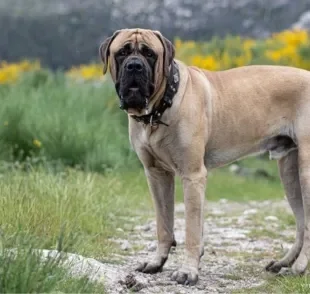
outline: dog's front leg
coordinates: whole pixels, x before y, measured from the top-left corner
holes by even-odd
[[[156,215],[157,231],[158,245],[156,253],[153,259],[148,262],[144,262],[138,266],[137,270],[146,273],[155,273],[162,270],[162,268],[168,258],[168,256],[171,246],[176,246],[173,229],[174,227],[174,174],[157,167],[145,167],[145,173],[147,177],[148,183],[152,196],[155,208]]]
[[[203,235],[204,209],[204,201],[207,172],[204,164],[197,170],[181,175],[182,177],[185,207],[186,229],[185,254],[182,266],[179,270],[173,273],[172,278],[174,280],[181,284],[195,285],[198,279],[198,269],[201,255],[203,255]]]

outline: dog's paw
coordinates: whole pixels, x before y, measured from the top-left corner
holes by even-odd
[[[307,268],[308,264],[308,259],[305,254],[301,252],[297,259],[294,263],[292,267],[292,270],[293,274],[298,275],[303,275],[305,272]]]
[[[135,270],[140,272],[152,274],[159,272],[161,272],[165,263],[166,259],[162,259],[159,261],[155,260],[150,262],[145,262],[141,263],[137,266]]]
[[[172,280],[177,281],[177,283],[181,284],[188,285],[192,286],[196,284],[198,280],[198,271],[196,268],[192,267],[182,266],[179,270],[175,271],[172,275]]]
[[[282,266],[279,262],[272,260],[274,261],[269,262],[265,267],[265,270],[269,272],[275,273],[279,273],[282,267]]]

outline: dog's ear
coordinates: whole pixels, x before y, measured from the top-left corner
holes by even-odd
[[[175,49],[172,43],[166,38],[158,31],[154,31],[154,33],[160,40],[164,48],[164,74],[167,78],[169,75],[169,68],[175,56]]]
[[[104,75],[107,71],[108,67],[108,60],[110,52],[109,49],[112,42],[115,38],[120,32],[120,30],[118,30],[111,36],[106,39],[100,46],[99,50],[99,54],[104,65],[103,69],[103,73]]]

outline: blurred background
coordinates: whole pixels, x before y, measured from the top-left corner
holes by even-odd
[[[308,31],[310,27],[310,0],[235,0],[231,1],[227,0],[135,0],[134,3],[123,0],[53,0],[0,0],[0,93],[3,97],[1,112],[3,126],[0,130],[0,142],[5,148],[0,148],[0,157],[6,164],[23,165],[26,159],[34,164],[46,162],[56,165],[75,167],[102,172],[112,169],[134,165],[141,166],[129,146],[127,131],[127,116],[118,109],[118,101],[109,74],[102,76],[102,65],[98,55],[98,48],[102,41],[117,29],[139,27],[159,30],[173,42],[176,48],[176,57],[189,65],[193,65],[209,70],[222,70],[250,64],[278,64],[310,69],[310,39]],[[236,166],[233,171],[243,174]]]
[[[137,0],[133,2],[124,0],[26,0],[0,0],[0,23],[1,27],[0,36],[0,58],[9,61],[14,61],[24,57],[39,58],[43,64],[51,68],[67,68],[97,59],[98,46],[102,40],[113,33],[116,29],[138,27],[157,29],[171,39],[178,37],[183,40],[208,41],[215,36],[222,37],[229,35],[237,35],[255,38],[266,38],[272,33],[295,27],[307,29],[310,25],[310,0],[273,0],[172,0]]]
[[[137,0],[133,3],[123,0],[53,0],[0,0],[0,93],[2,97],[0,139],[0,144],[5,147],[0,149],[0,159],[4,170],[13,166],[24,168],[45,163],[53,169],[71,167],[89,171],[103,172],[141,166],[129,144],[127,130],[127,116],[118,109],[118,99],[109,75],[103,76],[101,62],[98,55],[98,48],[102,41],[117,29],[139,27],[159,30],[174,43],[176,50],[176,57],[189,65],[193,65],[208,70],[223,70],[235,67],[254,64],[276,64],[293,66],[310,70],[310,0],[271,0],[206,0]],[[247,160],[230,167],[233,174],[259,176],[268,180],[277,178],[276,163],[266,160],[267,156],[260,156],[264,163],[252,163],[244,168],[239,167]],[[251,168],[252,164],[259,167],[259,171]],[[268,165],[264,169],[261,164]]]

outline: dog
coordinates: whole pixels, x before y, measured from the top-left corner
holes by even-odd
[[[186,65],[175,58],[175,50],[173,44],[158,31],[142,29],[125,29],[117,31],[103,42],[99,49],[104,74],[109,70],[119,98],[121,108],[128,113],[130,142],[143,166],[156,211],[156,218],[158,245],[155,257],[138,266],[137,270],[146,273],[155,273],[161,271],[168,257],[171,247],[176,245],[174,234],[174,177],[179,176],[182,181],[184,197],[186,224],[185,229],[186,235],[184,259],[179,269],[172,274],[172,279],[181,284],[194,285],[198,279],[200,258],[204,255],[203,235],[204,215],[203,209],[208,170],[223,166],[250,155],[267,152],[278,161],[279,171],[287,198],[296,219],[296,239],[294,244],[284,257],[267,265],[265,270],[277,273],[284,267],[292,267],[292,273],[301,274],[305,272],[310,256],[310,73],[305,70],[282,66],[253,65],[213,72]]]

